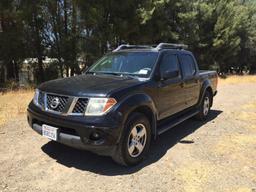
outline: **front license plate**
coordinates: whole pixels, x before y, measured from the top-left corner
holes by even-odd
[[[43,136],[55,141],[57,140],[57,132],[58,128],[43,124],[42,127],[42,134]]]

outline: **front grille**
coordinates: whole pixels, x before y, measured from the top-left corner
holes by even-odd
[[[47,94],[46,97],[46,102],[47,100],[46,105],[48,110],[49,109],[53,111],[59,112],[63,112],[65,108],[68,101],[68,97],[64,96],[60,96],[51,94]]]
[[[75,113],[84,114],[88,103],[88,98],[79,98],[76,103],[72,112],[73,113]]]
[[[66,96],[49,93],[40,91],[38,97],[38,106],[40,107],[44,110],[51,112],[56,112],[60,114],[67,115],[82,115],[85,113],[89,100],[88,98],[79,98],[70,96]],[[72,102],[74,102],[75,100],[75,104],[73,106]]]

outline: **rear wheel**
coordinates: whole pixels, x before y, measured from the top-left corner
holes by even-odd
[[[144,160],[148,152],[150,144],[151,136],[151,129],[150,124],[148,118],[144,115],[140,113],[133,113],[128,119],[125,124],[124,131],[120,141],[117,147],[116,153],[112,156],[113,160],[120,164],[125,165],[135,165],[139,163]]]
[[[212,96],[210,92],[208,91],[207,90],[200,105],[199,112],[196,116],[197,119],[202,120],[206,120],[206,119],[209,114],[210,109],[212,100]]]

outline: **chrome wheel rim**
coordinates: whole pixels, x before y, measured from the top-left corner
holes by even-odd
[[[132,129],[129,135],[128,140],[127,146],[128,148],[128,152],[131,157],[137,157],[142,153],[144,149],[146,144],[147,134],[145,126],[142,124],[136,124]]]
[[[204,99],[203,112],[204,116],[206,116],[208,114],[210,105],[210,101],[209,97],[205,97]]]

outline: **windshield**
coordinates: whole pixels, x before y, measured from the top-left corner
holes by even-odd
[[[156,61],[158,56],[158,52],[115,52],[117,53],[112,53],[107,55],[103,57],[94,64],[87,72],[88,73],[100,73],[118,75],[131,75],[141,77],[149,77],[153,69],[153,67]]]

